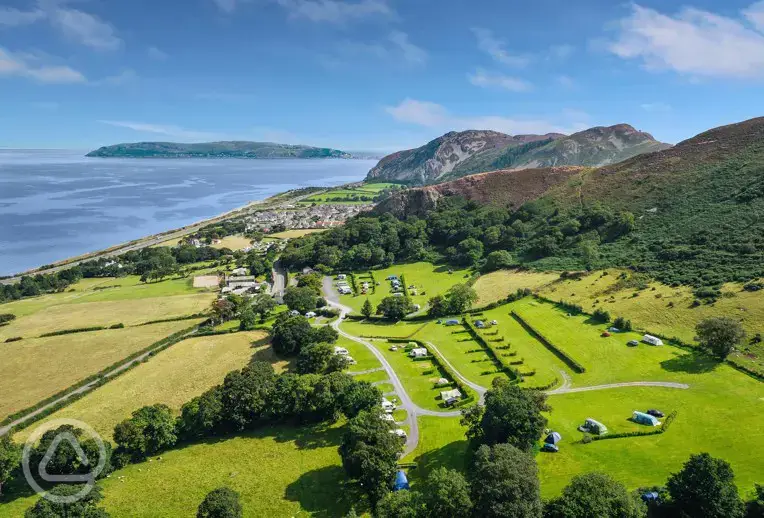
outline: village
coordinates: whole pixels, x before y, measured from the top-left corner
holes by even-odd
[[[342,225],[346,220],[370,208],[373,204],[318,204],[307,207],[293,204],[284,206],[283,210],[266,210],[254,212],[246,218],[246,232],[260,231],[268,233],[276,229],[325,229]]]

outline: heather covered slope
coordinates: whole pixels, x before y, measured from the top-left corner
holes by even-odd
[[[471,174],[504,169],[523,169],[565,166],[599,166],[615,163],[643,153],[663,150],[671,146],[657,141],[649,133],[641,132],[626,124],[620,124],[609,127],[596,127],[567,136],[558,134],[510,136],[490,131],[469,131],[447,134],[417,149],[399,152],[383,158],[377,166],[370,171],[367,180],[399,181],[416,184],[438,183],[455,179]]]

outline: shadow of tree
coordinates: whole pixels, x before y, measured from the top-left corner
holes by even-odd
[[[309,512],[314,516],[323,517],[338,517],[346,515],[353,507],[359,515],[368,511],[368,505],[358,485],[347,480],[345,472],[341,466],[329,466],[307,472],[287,486],[284,497],[288,500],[299,503],[302,509]]]
[[[660,366],[665,370],[671,372],[681,372],[693,374],[700,374],[714,371],[719,365],[718,361],[700,352],[686,352],[678,355],[671,359],[662,361]]]
[[[465,440],[455,441],[435,450],[431,450],[416,457],[414,460],[417,466],[411,470],[410,474],[416,479],[422,480],[427,477],[430,472],[439,467],[444,467],[461,471],[465,471],[470,454],[468,442],[465,438]]]

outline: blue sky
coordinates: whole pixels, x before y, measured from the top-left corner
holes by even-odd
[[[0,147],[87,148],[118,142],[146,140],[197,141],[227,139],[263,140],[330,146],[344,149],[386,151],[416,146],[449,130],[492,129],[514,134],[576,131],[588,127],[626,122],[673,143],[715,126],[764,115],[764,1],[650,0],[626,4],[603,0],[517,2],[501,0],[0,0]]]

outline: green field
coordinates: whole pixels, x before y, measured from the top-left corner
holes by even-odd
[[[356,187],[347,187],[332,189],[326,192],[308,197],[300,202],[302,204],[366,204],[373,203],[373,198],[385,189],[397,185],[390,183],[371,183]]]
[[[357,363],[348,367],[348,372],[360,372],[381,367],[381,363],[367,347],[354,341],[341,336],[340,336],[335,345],[341,347],[348,349],[349,354]]]
[[[254,357],[273,363],[277,370],[283,370],[286,363],[275,357],[267,342],[267,333],[256,331],[187,339],[176,344],[147,361],[95,390],[68,406],[56,412],[41,422],[62,418],[73,418],[87,423],[105,438],[110,438],[115,425],[139,408],[157,403],[164,403],[174,410],[179,410],[182,405],[211,387],[220,383],[228,372],[242,368]],[[30,428],[18,433],[17,440],[25,440]]]
[[[194,325],[200,320],[185,320],[123,329],[79,333],[53,337],[30,339],[9,343],[0,343],[3,354],[0,364],[0,419],[31,406],[58,393],[131,355],[176,332]]]
[[[326,229],[296,229],[294,230],[289,230],[282,232],[271,234],[270,233],[268,237],[279,239],[291,239],[296,238],[315,233],[324,232]]]
[[[348,320],[342,322],[342,329],[355,336],[362,337],[372,337],[407,338],[411,337],[429,324],[421,322],[410,322],[402,321],[395,323],[380,321],[367,322]]]
[[[375,309],[381,300],[392,295],[391,284],[386,279],[390,275],[404,276],[407,286],[414,285],[418,295],[410,295],[411,303],[420,305],[422,309],[426,308],[428,300],[433,296],[444,293],[453,285],[468,281],[469,274],[467,270],[453,270],[452,274],[448,274],[449,266],[435,266],[430,263],[419,262],[398,265],[372,272],[376,280],[380,285],[375,290],[369,289],[368,295],[346,295],[341,297],[341,302],[359,313],[367,297]],[[367,281],[372,284],[367,277],[368,271],[356,272],[357,285],[360,291],[363,282]]]
[[[459,424],[460,417],[451,417],[419,416],[418,423],[421,437],[417,448],[411,453],[402,459],[403,462],[417,462],[417,467],[409,471],[410,481],[415,486],[417,482],[424,479],[434,469],[440,467],[461,470],[466,470],[465,461],[468,445],[465,435],[466,429]]]
[[[546,285],[559,279],[559,274],[547,272],[538,272],[511,270],[501,270],[481,275],[473,286],[479,296],[476,306],[479,307],[504,299],[510,294],[515,292],[519,289],[528,288],[533,290]]]

